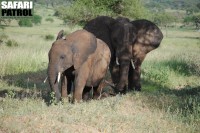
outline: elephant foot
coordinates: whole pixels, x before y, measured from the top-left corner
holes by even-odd
[[[127,90],[126,91],[126,87],[125,87],[121,89],[116,89],[115,92],[117,94],[126,94]]]
[[[90,92],[87,92],[83,94],[83,101],[87,101],[91,99]]]

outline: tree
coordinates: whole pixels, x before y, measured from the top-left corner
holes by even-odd
[[[56,15],[62,19],[65,21],[63,22],[80,23],[84,23],[91,19],[101,15],[112,16],[125,16],[131,18],[145,18],[149,15],[146,14],[148,13],[147,11],[140,1],[141,0],[74,0],[73,4],[71,6],[65,7],[60,7],[56,9]]]
[[[153,21],[157,24],[161,26],[167,27],[169,25],[174,22],[175,22],[176,19],[175,16],[173,16],[165,12],[160,12],[162,13],[158,13],[154,14],[154,16]]]
[[[154,14],[154,16],[153,21],[157,24],[161,26],[165,27],[165,29],[166,35],[165,35],[167,38],[167,29],[170,24],[174,22],[175,22],[176,18],[173,16],[165,12],[160,12],[162,13],[158,13]]]
[[[148,18],[149,14],[148,15],[148,11],[144,6],[140,0],[123,0],[122,5],[123,9],[122,10],[122,15],[124,16],[128,16],[126,17],[137,19],[144,18]]]
[[[195,26],[196,29],[200,29],[200,13],[197,13],[193,15],[188,15],[185,17],[183,22],[187,25],[191,24]]]

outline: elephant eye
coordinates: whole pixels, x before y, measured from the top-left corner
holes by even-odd
[[[65,58],[65,55],[61,55],[60,58],[63,59]]]

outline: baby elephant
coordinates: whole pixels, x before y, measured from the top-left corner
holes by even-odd
[[[48,76],[51,89],[55,92],[56,101],[60,101],[61,97],[65,97],[70,93],[72,82],[74,82],[73,97],[73,101],[81,102],[83,90],[85,86],[90,87],[98,87],[105,75],[107,71],[110,60],[111,55],[110,51],[108,47],[102,40],[98,39],[91,33],[84,30],[78,30],[66,36],[66,38],[62,40],[63,31],[59,32],[57,39],[53,44],[49,52]],[[61,89],[59,89],[59,81],[61,78]]]

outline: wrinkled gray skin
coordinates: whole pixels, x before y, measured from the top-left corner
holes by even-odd
[[[140,77],[141,71],[141,65],[147,53],[159,46],[161,41],[163,37],[162,33],[158,27],[150,21],[144,20],[138,20],[130,22],[128,18],[118,17],[120,18],[115,19],[105,16],[100,16],[94,19],[93,19],[86,24],[84,28],[88,31],[92,33],[98,38],[103,39],[109,47],[111,51],[111,61],[109,66],[112,79],[114,84],[116,84],[116,92],[126,92],[127,89],[131,89],[135,88],[135,90],[140,91],[141,89]],[[116,61],[118,58],[118,62]],[[131,62],[132,59],[132,64]]]
[[[57,39],[53,44],[49,52],[48,76],[50,86],[52,90],[55,94],[57,101],[61,101],[61,97],[66,97],[70,93],[72,82],[74,82],[74,86],[73,101],[81,102],[82,98],[83,90],[85,86],[94,87],[98,87],[106,73],[110,60],[110,51],[108,47],[104,42],[99,39],[97,39],[94,35],[90,33],[85,30],[79,30],[66,36],[66,39],[62,39],[63,31],[59,32]],[[59,87],[59,80],[61,76],[61,90]]]

